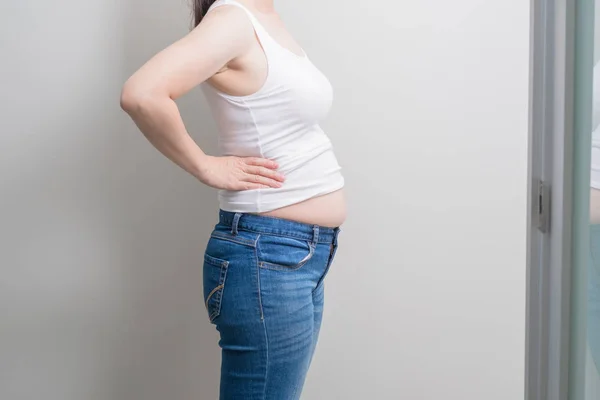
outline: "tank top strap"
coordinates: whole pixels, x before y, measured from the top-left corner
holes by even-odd
[[[273,40],[268,32],[262,25],[250,10],[245,6],[239,2],[234,0],[218,0],[210,6],[207,13],[216,8],[221,6],[230,5],[240,8],[245,11],[252,24],[265,53],[271,53],[271,51],[276,49],[275,43],[273,43]]]

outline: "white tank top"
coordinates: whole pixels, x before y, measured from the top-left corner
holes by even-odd
[[[332,100],[332,88],[328,80],[311,62],[305,54],[301,56],[282,46],[272,38],[255,17],[246,7],[232,0],[217,0],[209,10],[225,5],[238,6],[246,12],[253,25],[266,57],[268,66],[268,76],[263,86],[256,93],[246,96],[232,96],[218,90],[206,82],[201,85],[217,124],[219,132],[219,148],[221,155],[265,157],[279,163],[279,171],[286,177],[282,188],[271,188],[243,191],[219,191],[220,208],[227,211],[255,213],[266,212],[339,190],[344,186],[344,181],[330,141],[319,125],[329,112]]]

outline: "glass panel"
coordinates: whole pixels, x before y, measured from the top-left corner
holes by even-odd
[[[571,308],[571,337],[569,387],[569,400],[600,400],[600,218],[600,37],[596,36],[600,31],[600,26],[595,30],[595,21],[600,22],[600,6],[596,12],[594,0],[577,0],[575,56],[573,164],[573,258]]]
[[[589,222],[590,220],[589,235],[589,254],[587,266],[587,314],[587,341],[585,361],[585,388],[584,395],[586,400],[595,400],[600,399],[600,6],[595,8],[593,15],[595,15],[595,32],[588,34],[594,38],[593,55],[592,93],[591,152]]]

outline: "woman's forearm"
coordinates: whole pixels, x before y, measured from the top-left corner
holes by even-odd
[[[167,97],[150,97],[142,100],[128,98],[125,94],[121,99],[121,106],[131,117],[140,130],[156,149],[184,170],[201,180],[203,166],[207,156],[189,135],[186,129],[175,101]]]

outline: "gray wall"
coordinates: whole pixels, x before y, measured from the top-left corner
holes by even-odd
[[[427,399],[502,400],[523,398],[525,316],[525,242],[529,4],[520,0],[393,1],[357,2],[308,0],[280,2],[280,12],[313,60],[330,76],[337,93],[332,114],[324,126],[333,141],[346,174],[350,217],[343,230],[337,261],[328,279],[326,314],[319,348],[303,399]],[[0,4],[0,84],[2,88],[0,115],[0,398],[4,400],[115,400],[214,399],[217,395],[219,356],[214,328],[208,324],[202,302],[201,265],[203,248],[216,218],[216,195],[157,155],[118,107],[120,85],[146,59],[188,31],[187,1],[141,0],[60,1],[22,0]],[[179,101],[190,132],[207,151],[215,151],[215,129],[198,90]]]

